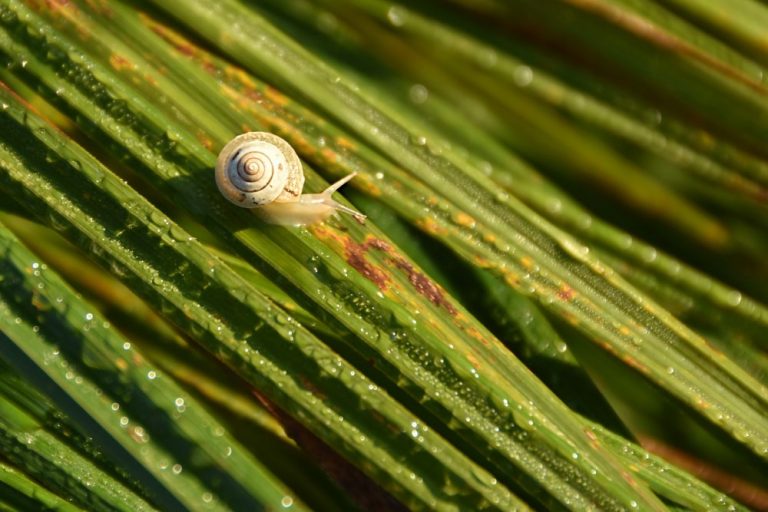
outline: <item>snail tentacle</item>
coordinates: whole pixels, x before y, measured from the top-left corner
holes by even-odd
[[[300,197],[299,202],[305,204],[321,204],[338,211],[344,212],[354,216],[359,219],[366,219],[365,215],[339,203],[332,198],[332,194],[358,174],[354,172],[332,184],[319,194],[305,194]]]

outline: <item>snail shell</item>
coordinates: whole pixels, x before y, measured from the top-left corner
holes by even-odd
[[[269,223],[285,225],[305,225],[321,221],[338,211],[353,215],[361,222],[365,216],[333,200],[331,196],[340,187],[354,177],[356,173],[351,174],[333,184],[320,194],[302,194],[304,179],[301,161],[295,151],[284,139],[268,132],[249,132],[236,137],[223,148],[218,156],[215,174],[216,183],[220,191],[230,202],[245,208],[254,208],[261,218]]]
[[[218,156],[215,175],[218,188],[229,201],[241,207],[252,208],[278,201],[288,201],[295,200],[300,196],[304,183],[304,179],[301,162],[294,149],[283,139],[273,134],[265,132],[249,132],[237,136],[224,147]]]

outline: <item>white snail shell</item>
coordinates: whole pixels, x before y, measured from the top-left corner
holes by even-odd
[[[301,162],[294,149],[283,139],[273,134],[265,132],[249,132],[237,136],[222,149],[218,157],[215,176],[218,188],[227,199],[238,206],[251,208],[267,204],[279,199],[286,200],[299,197],[303,188],[304,180]]]
[[[220,191],[230,202],[245,208],[255,208],[262,219],[273,224],[292,225],[305,225],[323,220],[339,210],[353,215],[361,221],[365,216],[336,202],[330,197],[341,186],[356,175],[353,173],[338,181],[319,194],[302,194],[304,179],[301,161],[289,143],[274,134],[263,132],[249,132],[237,136],[222,149],[218,156],[215,174],[216,183]]]

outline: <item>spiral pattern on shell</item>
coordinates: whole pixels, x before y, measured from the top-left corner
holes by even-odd
[[[294,201],[300,196],[304,181],[300,160],[295,152],[286,141],[275,135],[264,132],[251,132],[238,136],[223,148],[219,155],[216,168],[216,182],[223,195],[233,203],[243,207],[256,207],[275,201]]]

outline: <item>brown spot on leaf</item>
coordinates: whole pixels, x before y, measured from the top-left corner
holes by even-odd
[[[458,212],[454,217],[454,221],[459,225],[471,229],[475,227],[476,223],[475,219],[463,212]]]
[[[201,63],[202,69],[207,73],[215,77],[219,71],[215,64],[211,62],[206,60]]]
[[[352,150],[356,149],[356,144],[355,146],[354,142],[347,138],[343,137],[337,137],[335,141],[338,146],[345,149]]]
[[[530,257],[526,256],[524,256],[520,261],[521,263],[524,267],[525,268],[529,270],[533,268],[534,266],[534,262]]]
[[[454,306],[446,297],[444,292],[441,287],[434,282],[427,276],[414,267],[413,264],[400,255],[394,252],[389,244],[381,240],[373,238],[367,241],[365,245],[385,252],[389,256],[397,268],[405,272],[409,281],[417,292],[428,299],[434,304],[447,310],[450,314],[455,316],[457,312]]]
[[[477,266],[481,268],[491,268],[492,264],[490,260],[481,256],[474,256],[473,259],[473,263]]]
[[[457,311],[451,302],[447,300],[442,289],[424,274],[413,267],[411,263],[398,256],[395,260],[396,265],[401,269],[405,271],[411,284],[413,285],[417,292],[429,299],[432,303],[445,309],[452,315],[455,315]]]
[[[283,107],[290,104],[290,99],[281,93],[276,89],[272,87],[268,86],[265,90],[265,97],[270,101],[274,103]]]
[[[410,283],[416,291],[436,305],[443,308],[453,316],[458,314],[456,309],[446,296],[444,290],[416,268],[405,258],[395,251],[391,245],[385,241],[369,235],[363,243],[357,243],[348,236],[337,232],[322,224],[310,225],[309,229],[319,238],[326,241],[333,241],[343,249],[345,260],[364,277],[375,284],[381,291],[385,291],[391,283],[391,278],[386,271],[367,260],[366,253],[371,249],[375,249],[385,253],[389,264],[405,272]]]
[[[429,234],[439,236],[448,234],[449,231],[431,217],[423,217],[415,221],[417,226],[425,232]]]
[[[515,287],[520,284],[520,277],[517,273],[510,271],[502,270],[504,281],[511,286]]]
[[[214,141],[210,138],[209,138],[207,134],[203,132],[198,132],[196,135],[197,140],[208,150],[213,150],[214,145]]]
[[[557,297],[562,300],[566,301],[570,301],[575,296],[575,292],[572,288],[567,285],[563,284],[557,293]]]
[[[464,330],[469,336],[486,346],[490,346],[490,341],[484,336],[483,336],[482,332],[477,329],[473,327],[469,327]]]
[[[47,0],[43,3],[45,3],[48,9],[55,12],[57,10],[62,8],[69,7],[70,2],[67,0]],[[34,9],[39,10],[40,6],[38,2],[29,2],[30,6]]]
[[[183,55],[187,57],[191,57],[195,55],[195,51],[194,47],[190,44],[186,43],[179,43],[176,48]]]
[[[324,161],[324,162],[328,163],[333,164],[337,163],[339,159],[338,153],[329,148],[325,148],[320,151],[320,155]]]
[[[117,54],[112,54],[109,59],[110,65],[118,71],[128,70],[132,70],[134,66],[129,60],[122,56]]]
[[[371,245],[367,242],[359,244],[350,239],[346,239],[344,244],[345,258],[350,265],[364,277],[375,284],[380,290],[384,291],[387,287],[390,279],[383,271],[371,263],[366,259],[365,254]]]

